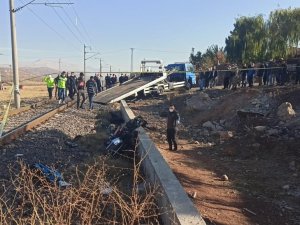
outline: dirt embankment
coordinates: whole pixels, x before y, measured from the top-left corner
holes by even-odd
[[[245,89],[240,89],[236,91],[220,90],[208,90],[204,93],[197,92],[185,93],[174,93],[158,99],[149,99],[129,104],[137,116],[141,115],[146,118],[150,126],[149,133],[188,193],[197,194],[193,200],[208,224],[268,224],[272,225],[293,224],[300,224],[300,151],[300,88],[294,86]],[[169,152],[165,133],[166,113],[170,102],[174,103],[181,116],[181,123],[178,128],[179,152]]]

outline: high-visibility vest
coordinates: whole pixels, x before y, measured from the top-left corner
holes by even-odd
[[[67,78],[66,77],[62,77],[60,76],[58,80],[58,88],[62,88],[65,89],[66,88],[66,84]]]
[[[44,78],[44,82],[46,82],[48,88],[53,88],[55,84],[54,79],[55,78],[49,77],[48,76]]]

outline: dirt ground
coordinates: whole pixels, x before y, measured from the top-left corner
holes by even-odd
[[[300,224],[300,180],[299,176],[300,162],[300,87],[290,86],[288,87],[273,87],[246,89],[239,89],[235,91],[210,89],[205,91],[207,95],[203,97],[203,93],[196,91],[173,93],[153,99],[146,99],[128,103],[136,115],[142,115],[149,123],[148,132],[189,195],[197,195],[192,200],[208,224],[231,225],[261,224],[266,225]],[[166,117],[168,106],[171,102],[175,104],[181,118],[181,123],[178,127],[178,133],[179,151],[169,151],[166,139]],[[284,102],[290,102],[298,115],[287,121],[280,120],[277,115],[277,108]]]
[[[22,89],[20,89],[21,99],[21,107],[47,99],[48,94],[46,85],[40,82],[28,82],[24,84]],[[11,96],[11,87],[6,85],[5,90],[1,90],[0,93],[0,112],[1,114],[8,104]],[[14,108],[14,101],[12,97],[12,103],[11,107]]]

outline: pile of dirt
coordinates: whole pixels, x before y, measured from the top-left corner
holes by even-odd
[[[210,224],[300,224],[300,175],[300,100],[300,87],[294,86],[284,87],[246,88],[233,91],[213,89],[200,93],[196,91],[188,94],[175,94],[172,98],[167,96],[156,99],[142,101],[130,104],[135,114],[143,116],[148,122],[151,128],[148,132],[188,193],[198,192],[197,197],[193,200],[209,225]],[[166,126],[166,112],[170,102],[174,103],[181,117],[181,123],[178,128],[179,152],[169,152],[165,134]],[[225,176],[229,180],[224,180]]]

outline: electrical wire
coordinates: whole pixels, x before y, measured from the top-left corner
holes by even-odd
[[[55,33],[63,40],[67,43],[69,44],[77,51],[80,49],[73,44],[57,31],[52,27],[41,17],[32,9],[28,6],[26,8],[41,22],[51,30]],[[24,4],[23,0],[21,0],[19,1],[23,3]]]
[[[52,8],[55,13],[64,24],[67,28],[74,36],[77,41],[83,45],[84,44],[77,36],[72,30],[69,26],[57,11],[53,6]],[[48,0],[47,1],[48,3]]]
[[[65,9],[63,6],[62,9],[64,13],[70,22],[75,28],[82,39],[85,40],[86,38],[78,27],[78,26],[75,25],[72,19],[69,14]],[[56,1],[54,1],[57,3],[60,3]]]
[[[87,30],[81,21],[81,20],[74,6],[72,4],[71,7],[72,8],[75,15],[76,16],[79,23],[82,27],[90,43],[91,45],[92,43],[92,42],[89,34]],[[72,1],[68,0],[69,3],[72,3],[70,2]]]

